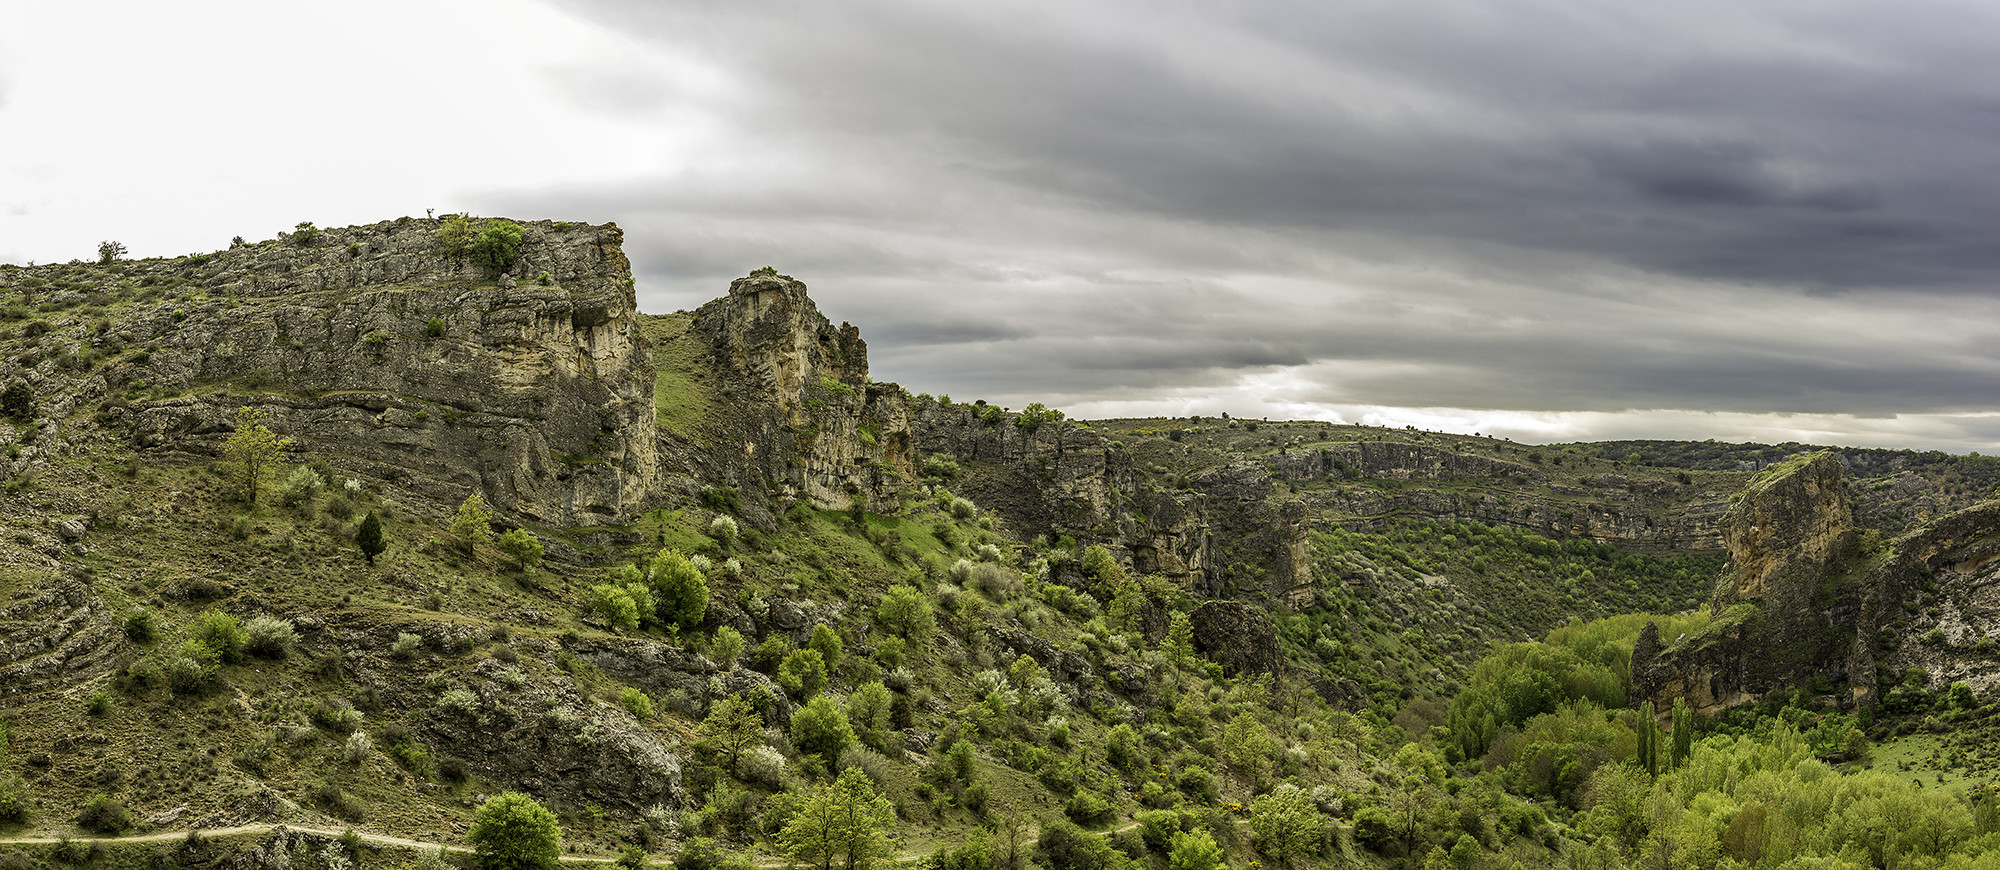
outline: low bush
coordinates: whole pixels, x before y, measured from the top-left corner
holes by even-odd
[[[102,834],[118,834],[130,828],[133,822],[129,810],[122,801],[100,794],[92,797],[86,804],[78,817],[78,825],[86,830]]]
[[[297,633],[291,621],[271,616],[259,616],[251,619],[245,626],[246,638],[245,649],[249,654],[265,658],[280,659],[288,656],[297,639]]]

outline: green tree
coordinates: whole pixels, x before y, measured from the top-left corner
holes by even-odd
[[[1325,838],[1325,818],[1302,789],[1287,783],[1256,799],[1251,808],[1250,825],[1253,837],[1260,851],[1288,866],[1295,857],[1316,853]]]
[[[1660,733],[1655,705],[1652,700],[1641,701],[1635,725],[1635,734],[1637,761],[1640,768],[1646,771],[1649,776],[1655,776],[1659,773],[1658,753]]]
[[[856,688],[848,699],[848,714],[851,724],[863,742],[879,750],[885,749],[894,699],[890,692],[881,681],[871,681]]]
[[[928,598],[913,586],[896,585],[891,587],[881,596],[877,611],[877,617],[884,627],[905,640],[920,642],[927,641],[935,626],[935,616]]]
[[[657,616],[664,625],[680,629],[691,628],[700,624],[705,616],[709,592],[706,576],[684,556],[674,549],[662,549],[649,561],[646,576],[653,592]]]
[[[640,613],[633,598],[626,587],[614,582],[594,584],[589,591],[589,601],[591,609],[597,612],[614,628],[629,631],[637,628],[640,621]]]
[[[117,241],[101,241],[97,247],[99,264],[109,264],[123,256],[127,251],[127,246]]]
[[[732,774],[736,773],[740,759],[745,752],[762,744],[764,740],[764,721],[753,705],[739,695],[733,695],[715,702],[697,730],[697,744],[715,753],[723,758]]]
[[[497,545],[505,553],[515,560],[520,570],[524,573],[539,564],[544,555],[544,547],[535,536],[524,529],[516,528],[504,533],[498,538]]]
[[[816,695],[793,714],[790,725],[794,744],[801,751],[815,754],[830,765],[844,750],[855,742],[855,736],[846,715],[833,700],[824,695]]]
[[[1168,870],[1226,870],[1227,866],[1224,852],[1207,830],[1176,832],[1171,836],[1168,859]]]
[[[381,522],[376,513],[372,511],[366,515],[357,528],[355,540],[357,545],[363,553],[369,564],[373,564],[376,557],[386,550],[386,544]]]
[[[1191,620],[1185,612],[1175,611],[1170,615],[1168,632],[1162,646],[1164,652],[1175,666],[1184,670],[1189,669],[1193,664],[1195,653],[1192,636]]]
[[[246,406],[238,409],[235,420],[235,429],[224,444],[224,460],[236,469],[247,501],[252,504],[256,502],[261,475],[292,443],[290,439],[277,436],[265,424],[265,415],[259,410]]]
[[[474,227],[469,216],[460,214],[448,215],[442,219],[437,235],[445,255],[454,260],[461,259],[466,256],[474,235]]]
[[[1469,834],[1462,833],[1449,852],[1451,864],[1455,870],[1475,870],[1483,853],[1479,842]]]
[[[829,676],[838,671],[844,652],[844,644],[838,634],[826,624],[822,623],[814,626],[808,642],[808,647],[819,652]]]
[[[510,220],[496,219],[485,222],[467,249],[467,255],[473,262],[486,267],[497,274],[506,270],[518,259],[523,237],[522,228]]]
[[[817,649],[801,648],[791,652],[781,663],[776,679],[787,691],[802,698],[817,695],[826,685],[828,676],[823,657]]]
[[[1677,768],[1684,764],[1690,755],[1694,733],[1693,715],[1683,698],[1675,698],[1672,714],[1672,753],[1671,762],[1673,767]]]
[[[561,848],[561,829],[555,814],[527,795],[509,791],[488,799],[476,812],[467,840],[472,845],[476,861],[481,870],[552,870],[557,867]]]
[[[779,842],[794,862],[825,870],[838,866],[846,870],[870,870],[877,860],[888,855],[886,833],[894,818],[894,809],[890,802],[876,794],[872,783],[861,769],[851,767],[841,773],[834,783],[813,787],[780,832]]]
[[[461,544],[468,555],[474,554],[477,546],[491,539],[491,513],[482,495],[475,493],[464,499],[449,525],[449,531]]]
[[[726,670],[734,668],[745,647],[745,641],[740,632],[730,626],[721,626],[715,631],[711,652],[712,657],[716,664]]]
[[[1273,751],[1273,743],[1267,732],[1252,714],[1246,711],[1238,714],[1225,727],[1219,749],[1220,759],[1241,777],[1252,783],[1264,775]]]

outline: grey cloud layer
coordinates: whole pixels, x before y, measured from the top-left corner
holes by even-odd
[[[660,308],[698,305],[747,269],[769,263],[808,281],[831,315],[864,325],[885,379],[1077,400],[1230,381],[1286,365],[1315,373],[1323,403],[1567,411],[1651,408],[1877,415],[1991,410],[1996,358],[1965,321],[1988,317],[2000,252],[2000,56],[1987,45],[2000,19],[1984,5],[1511,3],[943,4],[669,3],[579,0],[561,5],[652,50],[726,71],[726,97],[692,98],[683,83],[613,70],[571,78],[609,112],[702,114],[730,134],[712,159],[613,187],[508,193],[497,206],[618,216],[649,296]]]

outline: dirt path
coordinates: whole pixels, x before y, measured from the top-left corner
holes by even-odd
[[[204,837],[270,833],[280,828],[338,839],[348,832],[301,825],[261,823],[224,828],[182,830],[116,837],[71,837],[67,838],[29,837],[0,838],[0,845],[54,845],[65,842],[118,844],[167,842],[186,839],[192,833],[198,833]],[[447,852],[470,853],[470,848],[357,831],[353,834],[364,842],[413,849],[437,849]],[[558,858],[561,862],[602,864],[615,863],[615,858],[575,855],[565,855]],[[756,862],[753,866],[767,870],[793,866],[790,862],[774,859]],[[890,856],[895,863],[904,864],[927,856],[913,853]],[[1141,824],[1135,821],[1103,833],[1104,836],[1138,828]],[[1037,828],[1029,826],[1023,831],[1024,838],[1030,841],[1039,833]]]
[[[32,837],[0,838],[0,845],[55,845],[63,842],[111,844],[165,842],[186,839],[195,829],[118,837],[74,837],[66,838]],[[320,835],[336,839],[342,837],[346,832],[301,825],[260,823],[226,828],[196,829],[203,837],[251,834],[266,834],[281,828],[291,831]],[[438,849],[449,852],[470,853],[467,847],[406,839],[385,835],[355,831],[355,836],[364,842],[414,849]],[[611,863],[616,859],[565,854],[559,859],[564,862]]]

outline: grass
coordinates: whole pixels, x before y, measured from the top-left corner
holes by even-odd
[[[687,441],[704,444],[708,439],[704,430],[715,409],[714,388],[700,375],[705,369],[706,350],[699,338],[689,334],[693,317],[681,314],[641,315],[639,321],[640,333],[652,344],[655,373],[655,395],[656,423],[661,430]]]

